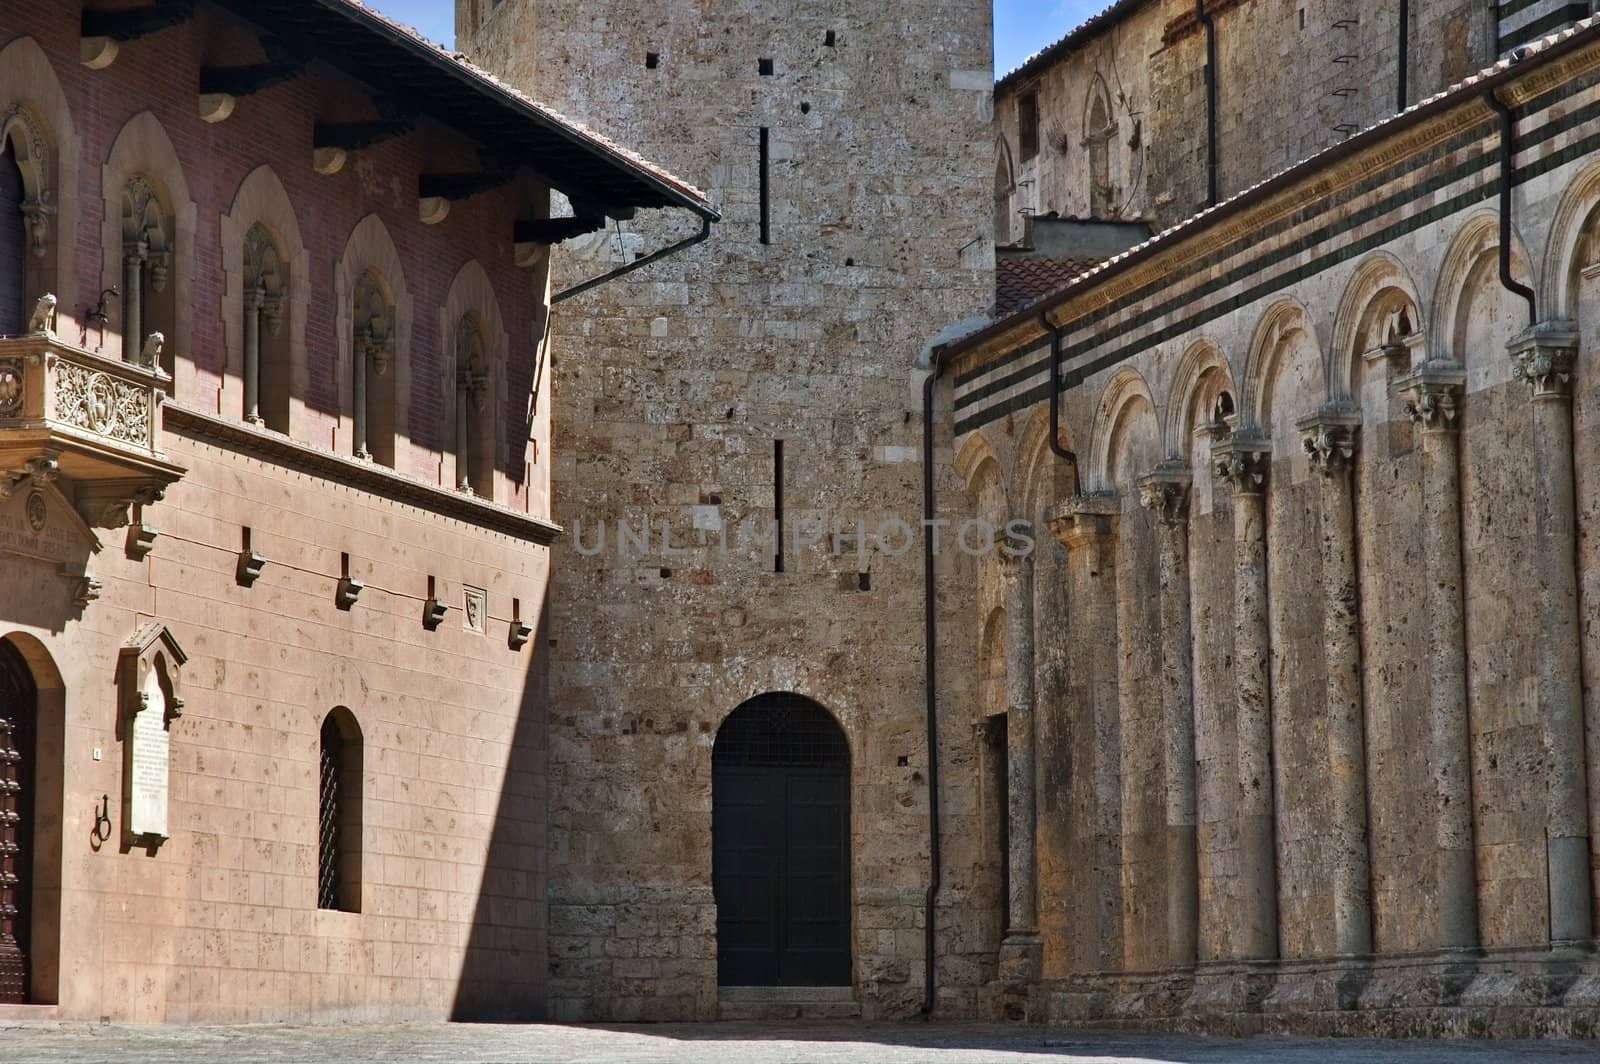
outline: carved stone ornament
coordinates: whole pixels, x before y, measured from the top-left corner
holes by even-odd
[[[280,333],[285,295],[285,273],[277,243],[265,226],[257,222],[247,231],[244,246],[244,283],[246,293],[256,292],[262,316],[270,334],[276,336]]]
[[[1213,463],[1216,476],[1227,483],[1235,495],[1260,494],[1265,490],[1271,459],[1270,444],[1262,439],[1241,436],[1237,431],[1225,442],[1213,447]]]
[[[358,280],[355,296],[355,333],[358,357],[365,357],[379,376],[386,374],[392,362],[394,345],[393,328],[394,312],[380,283],[372,271],[366,271]]]
[[[48,216],[56,212],[51,203],[52,191],[45,182],[53,171],[50,146],[41,126],[21,103],[14,103],[0,110],[0,154],[12,149],[12,138],[15,134],[25,146],[25,153],[15,153],[30,194],[21,206],[30,252],[36,258],[43,258],[48,251],[49,237]]]
[[[1515,376],[1531,385],[1533,400],[1571,398],[1572,379],[1576,358],[1577,335],[1573,322],[1545,322],[1529,330],[1509,343],[1508,348],[1514,361]]]
[[[510,622],[508,644],[511,650],[519,650],[531,639],[532,627],[520,618],[513,618]]]
[[[1313,467],[1326,475],[1342,473],[1351,467],[1358,442],[1360,419],[1360,411],[1352,406],[1332,404],[1300,420],[1297,425],[1302,435],[1302,446]]]
[[[21,415],[24,401],[24,380],[25,370],[23,361],[19,359],[0,360],[0,418],[13,418]]]
[[[1411,374],[1401,379],[1397,384],[1410,396],[1405,408],[1408,415],[1426,431],[1447,431],[1456,428],[1459,400],[1465,381],[1464,369],[1459,364],[1430,361],[1422,364]]]
[[[149,264],[151,288],[157,292],[163,291],[170,271],[171,251],[170,225],[154,183],[144,174],[136,174],[124,185],[122,228],[125,259]]]
[[[8,498],[21,486],[26,483],[35,491],[41,490],[59,477],[59,462],[52,454],[27,460],[23,468],[9,471],[0,471],[0,500]]]
[[[42,492],[36,489],[30,492],[25,504],[25,512],[30,529],[37,534],[44,531],[48,523],[48,506]]]
[[[481,633],[486,630],[487,614],[487,594],[485,589],[469,586],[463,586],[464,624],[467,630]]]
[[[134,384],[116,379],[102,372],[61,360],[54,363],[57,418],[70,425],[87,429],[95,433],[147,448],[151,441],[150,400],[148,392]]]
[[[1187,465],[1179,461],[1168,461],[1160,464],[1149,474],[1139,480],[1141,505],[1154,512],[1161,523],[1170,527],[1180,525],[1187,520],[1189,505],[1192,475]]]
[[[53,335],[56,317],[57,297],[52,293],[46,293],[37,300],[30,316],[27,332],[49,335]]]

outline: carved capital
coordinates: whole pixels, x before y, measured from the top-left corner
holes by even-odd
[[[1296,423],[1302,434],[1302,445],[1313,467],[1327,476],[1342,474],[1351,467],[1358,442],[1361,419],[1360,411],[1353,406],[1341,404],[1329,404]]]
[[[1060,507],[1051,519],[1052,530],[1059,542],[1070,551],[1099,546],[1109,541],[1114,534],[1119,510],[1115,495],[1110,492],[1098,492],[1074,497]]]
[[[1453,431],[1457,426],[1459,403],[1465,380],[1464,369],[1456,362],[1429,361],[1424,363],[1397,383],[1408,396],[1406,413],[1426,431]]]
[[[1031,558],[1025,554],[1013,555],[1002,549],[995,552],[1003,587],[1008,594],[1019,589],[1031,575]]]
[[[1213,466],[1216,476],[1227,483],[1234,495],[1262,494],[1265,490],[1271,462],[1270,442],[1263,438],[1235,431],[1227,440],[1213,445]]]
[[[1572,377],[1576,359],[1577,334],[1573,322],[1553,321],[1535,325],[1507,345],[1514,362],[1514,375],[1528,383],[1534,400],[1570,400],[1572,393]]]
[[[1140,499],[1143,506],[1155,512],[1162,524],[1171,527],[1180,525],[1187,521],[1192,474],[1187,465],[1178,461],[1161,462],[1151,473],[1139,479]]]

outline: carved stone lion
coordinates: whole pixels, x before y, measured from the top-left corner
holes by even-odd
[[[28,333],[53,333],[57,299],[53,293],[46,293],[37,300],[28,324]]]

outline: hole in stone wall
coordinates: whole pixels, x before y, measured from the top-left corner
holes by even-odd
[[[771,76],[774,72],[774,61],[770,58],[760,58],[758,61],[758,71],[761,76]]]
[[[774,572],[780,573],[784,572],[783,531],[783,469],[784,445],[782,439],[774,441],[773,486],[774,510],[774,537],[775,541],[774,562]]]
[[[825,32],[824,45],[828,47],[834,47],[836,44],[836,32],[830,29]]]
[[[647,69],[656,69],[659,65],[659,54],[654,52],[648,52],[645,58],[645,65]]]
[[[663,567],[659,569],[659,574],[662,579],[669,579],[672,574],[672,569]]]
[[[808,102],[802,102],[800,107],[802,114],[809,114],[811,106]]]
[[[858,574],[858,590],[863,591],[870,591],[871,587],[871,575],[867,572],[862,572]]]
[[[909,767],[909,759],[908,755],[899,755],[897,758],[897,765],[900,767]]]
[[[847,267],[851,267],[855,266],[853,258],[848,258],[845,260],[845,264]]]

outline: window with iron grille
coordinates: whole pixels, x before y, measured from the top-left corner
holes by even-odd
[[[361,889],[360,865],[361,847],[361,750],[360,733],[353,716],[341,708],[329,714],[322,724],[319,747],[319,797],[318,908],[359,913]]]

